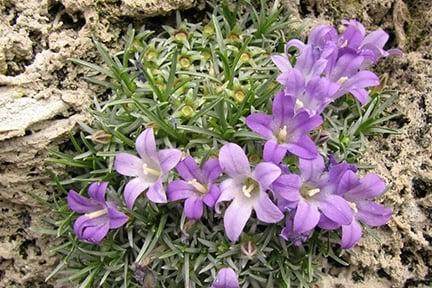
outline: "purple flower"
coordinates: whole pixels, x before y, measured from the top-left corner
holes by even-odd
[[[317,226],[320,220],[322,214],[335,223],[342,225],[347,225],[351,224],[353,218],[351,209],[346,200],[340,196],[335,194],[342,175],[348,169],[348,165],[340,164],[335,166],[331,166],[329,171],[325,172],[323,157],[319,156],[315,159],[311,160],[299,159],[300,175],[292,174],[281,175],[275,182],[272,187],[275,193],[277,193],[279,198],[283,198],[286,202],[286,206],[296,210],[294,215],[292,231],[298,234],[302,234],[311,230]]]
[[[333,100],[347,93],[351,93],[361,104],[366,104],[368,99],[368,92],[366,88],[380,85],[379,77],[374,73],[370,71],[361,71],[360,68],[364,60],[364,56],[359,56],[347,53],[338,58],[334,66],[328,73],[328,78],[336,83],[340,85],[338,92],[333,95]]]
[[[77,213],[85,214],[77,218],[77,219],[74,223],[74,232],[80,240],[84,240],[96,244],[100,243],[107,234],[110,229],[116,229],[121,227],[128,221],[128,217],[123,213],[117,210],[116,205],[112,202],[105,200],[105,193],[109,182],[100,182],[98,183],[93,183],[89,186],[88,193],[90,198],[82,196],[73,190],[69,191],[67,198],[69,208]]]
[[[338,193],[343,193],[343,197],[347,200],[354,213],[354,219],[350,225],[342,225],[342,232],[341,247],[345,249],[351,248],[358,242],[361,237],[362,233],[360,222],[368,225],[374,227],[385,225],[389,220],[392,214],[392,210],[372,201],[372,200],[385,192],[386,186],[383,180],[375,174],[370,173],[359,179],[353,171],[349,170],[344,173],[338,188]]]
[[[181,156],[181,152],[176,149],[166,149],[157,151],[155,140],[152,128],[148,128],[137,137],[136,144],[136,149],[140,157],[127,153],[117,153],[114,165],[117,172],[126,176],[136,177],[128,182],[124,190],[124,196],[127,207],[131,209],[139,195],[148,189],[146,196],[151,201],[157,203],[163,203],[168,202],[162,182],[164,177],[169,171],[175,167],[180,160]]]
[[[246,118],[246,124],[251,130],[264,137],[268,140],[265,145],[264,150],[264,160],[273,162],[278,164],[283,158],[288,151],[301,158],[310,159],[317,157],[318,153],[317,148],[315,144],[308,135],[308,132],[322,124],[322,118],[318,115],[311,116],[305,111],[294,114],[294,98],[287,96],[282,92],[279,92],[273,101],[272,111],[273,115],[267,115],[263,113],[254,113]]]
[[[294,225],[294,220],[295,210],[291,210],[293,211],[290,211],[286,219],[285,226],[282,230],[280,236],[287,241],[290,241],[295,246],[300,246],[309,239],[313,231],[314,230],[310,230],[302,233],[295,232],[293,229]]]
[[[266,223],[276,223],[283,219],[283,214],[271,200],[266,191],[275,180],[280,176],[281,172],[280,168],[272,163],[260,163],[256,166],[254,171],[251,171],[250,164],[244,152],[240,146],[232,143],[227,143],[221,149],[219,155],[219,160],[221,168],[229,177],[220,184],[221,194],[216,204],[216,210],[219,212],[218,204],[223,201],[232,201],[226,210],[224,216],[224,225],[227,236],[232,241],[237,241],[249,218],[250,218],[253,209],[255,211],[258,219]]]
[[[380,29],[373,31],[366,35],[365,28],[360,22],[353,20],[343,20],[342,23],[346,25],[346,29],[339,38],[338,42],[341,49],[346,48],[343,52],[356,54],[365,57],[361,66],[365,68],[373,64],[376,64],[379,59],[385,57],[395,55],[401,55],[402,51],[399,49],[390,49],[385,52],[384,47],[390,37],[384,30]]]
[[[234,270],[230,268],[223,268],[219,270],[215,280],[212,285],[211,288],[238,288],[240,287],[239,283],[238,278]]]
[[[218,159],[210,159],[204,163],[202,169],[200,168],[192,157],[189,156],[177,164],[176,170],[184,180],[176,180],[170,183],[167,190],[168,198],[171,201],[186,199],[184,209],[186,217],[190,219],[200,219],[202,216],[204,207],[203,204],[204,202],[208,207],[213,208],[216,201],[220,194],[219,187],[215,184],[215,180],[220,176],[221,170]]]

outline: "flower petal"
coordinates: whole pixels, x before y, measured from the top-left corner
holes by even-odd
[[[317,226],[322,229],[329,230],[334,230],[340,227],[341,227],[341,225],[331,220],[327,217],[325,215],[321,214],[321,216],[319,222]]]
[[[277,195],[285,200],[292,202],[296,202],[299,201],[300,195],[301,179],[298,175],[292,174],[284,174],[286,175],[281,175],[272,185],[272,189]]]
[[[91,184],[88,189],[88,193],[91,198],[101,203],[105,203],[105,193],[108,186],[108,182],[95,182]]]
[[[80,240],[84,240],[95,244],[99,244],[107,234],[109,230],[109,223],[108,219],[105,215],[100,217],[94,218],[90,218],[84,215],[77,218],[74,224],[74,232]]]
[[[217,159],[208,159],[204,164],[202,169],[203,177],[203,183],[213,182],[220,176],[222,172],[222,168],[220,167],[219,160]]]
[[[219,162],[222,169],[225,173],[232,177],[235,177],[241,175],[246,175],[250,174],[250,164],[245,153],[241,147],[236,144],[228,143],[223,146],[220,150],[219,155]]]
[[[310,160],[304,159],[299,159],[299,168],[301,172],[301,177],[305,182],[309,181],[317,183],[319,179],[324,171],[325,167],[324,158],[320,155],[319,155],[314,159]]]
[[[179,163],[182,154],[180,150],[176,149],[163,149],[158,152],[159,163],[163,173],[165,174],[175,167]]]
[[[360,201],[356,203],[356,205],[358,210],[357,217],[360,221],[372,227],[375,227],[385,225],[390,219],[392,215],[392,209],[383,206],[383,205],[369,201]]]
[[[190,219],[197,220],[201,218],[203,214],[203,202],[201,198],[197,197],[191,197],[186,199],[184,206],[184,212],[187,218]]]
[[[281,72],[284,72],[292,68],[292,66],[288,58],[285,56],[277,54],[273,54],[271,57],[272,60],[274,64],[278,67]]]
[[[282,73],[277,77],[277,81],[284,86],[284,90],[289,96],[293,96],[296,97],[302,93],[305,87],[305,81],[303,73],[297,69],[293,68],[287,70]]]
[[[249,202],[243,203],[239,199],[234,199],[229,206],[226,211],[224,215],[224,225],[227,236],[233,242],[237,241],[251,215],[252,210],[252,206]]]
[[[362,45],[367,44],[371,44],[378,47],[382,49],[386,43],[388,41],[389,37],[388,33],[381,29],[377,29],[377,30],[371,32],[366,35],[362,43]]]
[[[362,88],[358,89],[351,89],[349,92],[363,105],[364,105],[368,102],[369,94],[367,90]]]
[[[177,164],[176,169],[178,173],[184,180],[188,180],[189,181],[195,179],[202,182],[201,175],[202,177],[201,172],[199,167],[196,162],[191,156],[187,156],[184,160],[181,161]]]
[[[143,163],[141,159],[131,154],[127,153],[118,153],[115,157],[114,165],[115,169],[118,173],[122,175],[136,177],[142,174],[142,169]]]
[[[145,191],[149,186],[150,184],[147,182],[143,181],[143,179],[139,178],[134,178],[127,183],[124,189],[124,198],[126,205],[129,209],[132,209],[135,202],[139,195]]]
[[[155,184],[150,185],[146,195],[149,200],[155,203],[166,203],[167,201],[167,197],[164,188],[162,184],[162,180],[160,178],[159,180],[154,183]]]
[[[355,220],[353,220],[351,224],[347,225],[342,225],[342,233],[341,244],[341,248],[345,249],[349,249],[353,247],[360,239],[362,235],[362,229],[359,223]]]
[[[295,99],[292,97],[280,91],[275,97],[272,105],[273,127],[281,128],[288,123],[292,118],[294,114]]]
[[[372,199],[384,193],[386,189],[386,185],[384,181],[377,175],[372,173],[367,173],[364,177],[360,179],[359,184],[344,195],[344,197],[350,201]]]
[[[282,220],[284,216],[282,212],[280,210],[271,200],[266,192],[261,192],[258,201],[255,202],[253,207],[259,220],[266,223],[276,223]]]
[[[253,178],[260,183],[261,187],[263,190],[267,190],[270,185],[281,175],[281,170],[278,166],[273,163],[267,162],[263,162],[258,164],[253,172]]]
[[[264,146],[263,155],[263,160],[267,162],[272,162],[276,164],[280,164],[285,156],[287,152],[287,148],[285,146],[287,145],[281,145],[277,144],[275,140],[271,139],[266,142]]]
[[[235,198],[242,190],[242,186],[240,182],[233,179],[225,179],[220,185],[220,189],[221,193],[215,204],[215,209],[217,213],[220,213],[219,204],[220,203],[225,201],[229,201]]]
[[[136,149],[141,158],[147,162],[149,162],[148,159],[153,159],[151,160],[155,161],[157,157],[157,152],[155,139],[154,135],[153,128],[147,128],[137,137],[136,142]]]
[[[263,113],[253,113],[247,117],[246,118],[246,124],[250,130],[251,129],[254,132],[266,138],[267,139],[271,139],[273,136],[273,131],[271,126],[272,118],[272,117]]]
[[[96,201],[92,199],[82,196],[75,191],[74,190],[70,190],[67,196],[67,200],[69,208],[75,212],[80,213],[87,213],[95,211],[102,209],[102,205]]]
[[[313,204],[307,202],[302,199],[298,202],[296,213],[294,217],[293,228],[294,233],[304,233],[311,230],[316,227],[318,223],[320,218],[320,214],[317,207]]]
[[[288,151],[302,159],[314,159],[319,155],[318,152],[316,145],[311,139],[308,135],[304,135],[300,137],[294,142],[292,142],[287,144],[288,150]]]
[[[312,130],[318,127],[322,124],[323,120],[321,116],[317,115],[315,115],[311,117],[308,112],[304,111],[302,111],[298,113],[289,122],[287,126],[289,134],[291,137],[296,138],[299,136],[303,135]]]
[[[211,288],[240,288],[238,278],[236,274],[233,269],[229,268],[223,268],[219,270],[215,280],[212,285]]]
[[[208,207],[213,208],[216,202],[221,194],[219,187],[215,184],[212,184],[209,189],[208,193],[203,197],[203,201]]]
[[[319,208],[322,213],[331,220],[339,224],[344,225],[349,225],[353,220],[353,212],[351,208],[346,200],[339,196],[329,194],[331,195],[325,195],[318,199],[319,203]]]
[[[112,229],[116,229],[121,227],[126,224],[128,220],[128,216],[124,213],[117,210],[116,205],[113,203],[108,203],[108,208],[109,228]]]
[[[177,180],[170,182],[167,188],[167,192],[168,200],[171,201],[175,201],[185,199],[191,197],[195,195],[195,188],[187,183],[186,181],[180,180]]]
[[[358,178],[354,172],[350,170],[347,170],[340,179],[336,189],[335,194],[340,195],[342,195],[355,187],[361,183],[358,179]],[[331,175],[330,174],[330,179],[332,179]]]

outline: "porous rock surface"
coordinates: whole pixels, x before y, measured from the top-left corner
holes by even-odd
[[[387,31],[390,35],[389,47],[398,47],[403,49],[405,53],[403,57],[383,60],[377,67],[378,74],[384,76],[382,81],[387,83],[386,90],[398,90],[399,98],[390,110],[403,114],[389,123],[390,127],[400,129],[400,134],[370,139],[362,161],[367,164],[375,165],[374,171],[384,177],[389,184],[389,191],[379,200],[394,210],[394,216],[388,225],[365,236],[357,247],[341,256],[351,265],[344,268],[329,260],[323,263],[324,278],[316,286],[325,288],[374,287],[432,287],[432,120],[432,11],[428,0],[407,1],[397,0],[365,0],[353,1],[321,0],[289,1],[284,3],[290,7],[302,26],[307,28],[319,23],[329,23],[340,24],[341,19],[358,19],[370,30],[381,28]]]
[[[99,60],[92,41],[92,35],[112,49],[118,48],[121,44],[121,37],[130,22],[141,21],[145,17],[168,13],[173,9],[188,8],[193,4],[194,0],[120,0],[116,1],[72,0],[1,0],[0,6],[0,219],[0,287],[50,287],[43,281],[53,268],[57,259],[48,251],[53,239],[36,233],[33,228],[48,226],[44,221],[47,212],[36,199],[47,199],[53,192],[45,164],[50,148],[55,149],[56,145],[66,139],[69,131],[75,127],[78,122],[85,122],[89,117],[85,107],[91,103],[92,98],[101,92],[98,87],[89,85],[83,78],[87,70],[68,61],[69,58],[77,58],[95,62]]]

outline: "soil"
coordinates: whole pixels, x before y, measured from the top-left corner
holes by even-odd
[[[95,1],[91,0],[2,0],[0,6],[0,208],[0,287],[51,287],[43,282],[58,260],[48,251],[53,239],[37,233],[36,228],[45,226],[46,211],[34,196],[47,200],[53,193],[45,163],[49,149],[56,149],[57,145],[67,139],[69,130],[90,119],[85,107],[102,91],[84,80],[87,70],[70,62],[68,58],[77,58],[95,62],[99,61],[92,40],[93,36],[114,51],[122,46],[122,36],[129,24],[141,25],[144,18],[198,5],[194,0],[110,0]],[[375,171],[384,176],[389,184],[389,190],[381,201],[394,209],[394,217],[386,227],[366,234],[359,246],[341,256],[350,263],[350,267],[341,267],[329,260],[322,263],[323,278],[316,287],[428,287],[432,286],[432,101],[432,11],[428,0],[295,0],[284,0],[306,33],[313,25],[324,22],[339,24],[342,19],[355,18],[363,22],[369,29],[383,28],[391,35],[389,47],[401,47],[405,53],[403,57],[384,60],[376,69],[387,80],[387,89],[398,90],[399,100],[390,108],[402,114],[388,125],[400,129],[400,133],[382,138],[371,138],[362,162],[376,165]]]

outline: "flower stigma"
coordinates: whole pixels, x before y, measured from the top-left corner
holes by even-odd
[[[192,186],[201,194],[206,194],[208,190],[205,186],[200,183],[195,179],[193,179],[187,182],[187,183]]]
[[[87,213],[84,215],[90,219],[93,219],[104,215],[108,213],[108,209],[106,208],[104,209],[99,210],[89,213]]]
[[[251,178],[247,178],[242,187],[242,191],[245,197],[250,198],[255,194],[257,194],[258,191],[259,193],[259,185],[255,180]]]
[[[152,168],[149,168],[147,164],[145,162],[142,167],[143,167],[143,171],[144,175],[150,175],[148,174],[159,177],[161,173],[160,171]]]
[[[300,189],[300,194],[304,197],[302,198],[309,199],[311,198],[320,192],[320,189],[311,184],[307,183],[306,183],[302,185]]]
[[[281,130],[280,128],[278,135],[277,134],[277,139],[279,143],[285,143],[286,141],[286,139],[288,135],[287,131],[287,127],[285,124]]]

